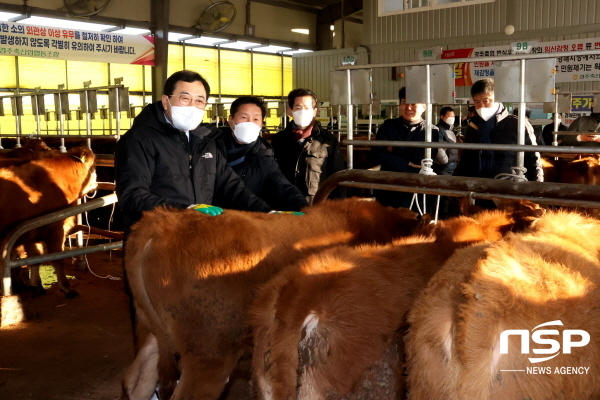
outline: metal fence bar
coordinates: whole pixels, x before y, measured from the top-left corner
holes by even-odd
[[[86,138],[105,138],[110,137],[114,138],[118,137],[114,134],[93,135],[74,135],[62,134],[64,135],[58,134],[23,134],[19,135],[15,134],[0,134],[0,138],[14,138],[18,137],[23,138],[23,137],[28,138],[72,138],[72,137],[85,139]],[[65,131],[83,131],[86,129],[65,129]],[[104,129],[92,129],[97,131],[101,131]],[[58,131],[56,130],[50,130],[53,131]]]
[[[362,182],[344,181],[340,181],[338,186],[379,190],[395,191],[435,195],[442,195],[458,197],[471,197],[477,199],[485,199],[489,200],[498,199],[519,199],[528,200],[536,203],[553,205],[583,207],[600,208],[600,201],[563,200],[552,198],[515,195],[479,193],[461,190],[443,189],[434,189],[417,187],[386,184]]]
[[[47,254],[31,257],[9,261],[8,266],[9,269],[26,265],[36,264],[44,262],[57,260],[104,251],[119,249],[123,248],[123,241],[119,241],[106,244],[84,247],[73,250],[69,250],[61,252]]]
[[[351,143],[355,145],[371,146],[397,147],[440,148],[451,148],[477,150],[523,151],[528,152],[560,153],[567,154],[581,154],[585,153],[592,154],[600,154],[600,148],[585,147],[563,146],[519,145],[514,144],[508,145],[495,144],[491,145],[478,143],[459,143],[403,141],[350,140],[343,140],[342,144]]]
[[[483,178],[469,178],[450,176],[427,175],[412,173],[360,170],[345,170],[336,173],[326,179],[316,193],[314,200],[315,204],[326,199],[332,191],[342,182],[348,182],[374,184],[382,184],[409,187],[415,191],[424,189],[449,190],[480,193],[492,195],[509,195],[514,196],[550,198],[566,203],[571,201],[578,202],[582,201],[594,203],[600,200],[600,186],[592,185],[532,182],[518,182],[510,180],[499,180]]]
[[[11,295],[11,260],[10,258],[13,247],[21,235],[36,228],[85,212],[108,205],[113,204],[117,202],[117,197],[115,193],[76,206],[67,208],[23,222],[12,230],[5,238],[1,244],[0,251],[0,265],[3,271],[3,292],[4,296]],[[28,257],[19,261],[25,261],[25,265],[30,262]],[[103,251],[99,249],[95,251]],[[49,255],[39,256],[44,257]]]

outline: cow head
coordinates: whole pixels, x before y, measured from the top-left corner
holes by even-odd
[[[80,197],[96,189],[98,185],[97,182],[97,177],[94,162],[95,164],[95,156],[93,152],[89,148],[85,147],[73,147],[67,151],[67,154],[71,156],[74,160],[83,164],[87,172],[87,176],[84,178],[83,183],[81,187]]]

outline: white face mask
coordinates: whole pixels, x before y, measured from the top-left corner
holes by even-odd
[[[448,117],[445,122],[449,125],[451,126],[453,125],[455,121],[455,117]]]
[[[257,140],[258,137],[261,130],[261,127],[256,124],[252,122],[242,122],[234,126],[233,131],[235,137],[240,143],[245,144],[249,144]]]
[[[183,131],[188,131],[196,129],[200,124],[202,122],[204,111],[194,106],[189,106],[185,107],[179,106],[171,106],[171,117],[173,126],[177,129]]]
[[[294,123],[300,127],[307,127],[312,122],[314,115],[314,110],[310,109],[311,110],[302,109],[304,110],[300,110],[294,111],[292,112]]]
[[[485,108],[487,107],[476,109],[477,112],[484,121],[487,121],[494,116],[497,112],[499,108],[499,103],[494,102],[491,107]]]

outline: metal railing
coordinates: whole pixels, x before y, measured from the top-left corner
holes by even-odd
[[[324,201],[337,186],[419,193],[484,199],[505,198],[529,200],[536,203],[566,206],[600,208],[600,186],[593,185],[512,181],[482,178],[473,178],[465,179],[461,177],[417,174],[413,173],[360,170],[344,170],[336,173],[325,180],[319,188],[314,199],[314,204]]]
[[[496,144],[466,143],[430,142],[405,141],[348,140],[343,140],[343,143],[356,145],[390,147],[406,147],[429,148],[450,148],[476,150],[516,151],[526,152],[562,153],[567,154],[600,154],[600,148],[567,146],[527,145],[508,144],[510,145]]]
[[[519,126],[517,143],[524,146],[525,140],[525,60],[538,59],[547,59],[566,56],[577,56],[596,55],[600,54],[600,50],[588,50],[586,51],[580,51],[549,53],[523,54],[518,54],[502,56],[467,58],[447,59],[427,61],[403,62],[386,63],[359,65],[347,65],[335,67],[339,71],[346,71],[347,75],[348,111],[348,120],[352,119],[352,105],[350,101],[352,91],[350,74],[351,70],[396,67],[425,66],[427,70],[426,78],[427,96],[427,108],[425,141],[431,142],[431,134],[433,125],[431,112],[432,108],[431,97],[431,79],[430,66],[435,65],[465,63],[505,61],[520,60],[520,75]],[[353,169],[353,131],[352,123],[348,123],[348,128],[347,141],[348,145],[347,150],[347,160],[349,169]],[[518,149],[517,160],[518,167],[523,167],[524,161],[524,154],[522,149]],[[430,160],[431,156],[430,148],[425,147],[425,158]]]
[[[123,247],[122,241],[99,245],[86,247],[67,251],[54,253],[14,260],[11,260],[11,255],[14,245],[23,234],[29,231],[54,222],[95,209],[108,205],[113,204],[117,202],[117,197],[115,193],[76,206],[67,208],[23,222],[12,230],[6,237],[1,244],[0,251],[0,265],[3,271],[3,295],[7,296],[11,295],[11,269],[25,265],[34,264],[46,261],[50,261],[115,249],[119,249]]]

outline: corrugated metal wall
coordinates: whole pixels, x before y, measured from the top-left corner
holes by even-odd
[[[455,49],[475,47],[505,45],[517,40],[536,39],[542,42],[600,37],[600,0],[498,0],[494,2],[383,17],[377,17],[377,0],[364,0],[364,31],[365,45],[370,51],[370,63],[386,63],[416,60],[416,50],[439,45],[445,49]],[[294,57],[294,86],[312,88],[324,101],[329,99],[329,72],[339,66],[344,55],[359,54],[358,64],[367,64],[367,49],[362,47],[355,49],[346,49],[305,54]],[[373,84],[375,96],[380,99],[396,99],[398,88],[404,84],[403,80],[392,81],[390,68],[373,69]],[[600,90],[600,82],[557,84],[560,90]],[[469,97],[469,88],[457,88],[457,97]],[[509,36],[504,33],[504,27],[509,24],[515,25],[515,33]]]

